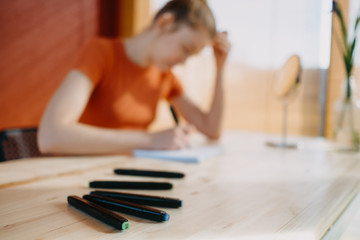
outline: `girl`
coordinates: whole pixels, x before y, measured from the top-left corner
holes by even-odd
[[[188,145],[187,139],[188,131],[185,127],[177,127],[163,131],[150,133],[145,130],[155,117],[157,103],[161,99],[167,99],[175,109],[179,113],[191,124],[211,139],[217,139],[220,135],[223,101],[222,78],[224,66],[230,47],[226,33],[217,33],[213,14],[204,0],[171,0],[156,15],[151,25],[139,35],[126,39],[113,39],[97,38],[88,43],[79,56],[73,70],[71,70],[49,103],[40,123],[38,135],[38,145],[42,153],[67,154],[113,154],[129,151],[135,148],[152,149],[174,149],[183,148]],[[216,62],[216,81],[214,94],[211,106],[208,112],[203,112],[186,97],[180,83],[172,73],[171,68],[175,65],[183,62],[190,56],[199,52],[207,45],[212,45]]]

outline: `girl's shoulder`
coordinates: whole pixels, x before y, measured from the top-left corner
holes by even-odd
[[[95,37],[89,40],[85,44],[83,48],[83,52],[90,53],[94,53],[90,55],[95,55],[100,58],[105,58],[110,60],[114,60],[115,56],[122,52],[123,46],[123,40],[118,38],[117,38]]]

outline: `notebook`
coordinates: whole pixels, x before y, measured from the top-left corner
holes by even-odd
[[[184,149],[178,150],[146,150],[138,149],[133,151],[134,157],[143,158],[147,158],[164,160],[184,162],[191,163],[198,163],[205,160],[216,156],[221,154],[225,151],[222,146],[214,145],[209,145],[205,146],[201,146]]]

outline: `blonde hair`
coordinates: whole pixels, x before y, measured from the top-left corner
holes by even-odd
[[[176,24],[181,24],[183,23],[188,25],[193,28],[204,27],[207,32],[212,40],[216,35],[216,25],[214,16],[206,1],[207,0],[171,0],[162,8],[158,11],[154,18],[154,22],[162,15],[165,13],[172,13],[174,16]]]

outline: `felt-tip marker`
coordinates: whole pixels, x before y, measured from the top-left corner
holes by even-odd
[[[89,183],[89,187],[94,188],[118,189],[133,189],[152,190],[167,190],[172,188],[172,184],[167,182],[138,182],[118,181],[93,181]]]
[[[86,200],[74,195],[70,196],[68,196],[67,200],[69,204],[70,205],[97,219],[117,229],[122,230],[129,229],[130,225],[129,221],[125,218],[110,211],[92,202]]]
[[[105,191],[94,191],[90,192],[91,195],[95,195],[104,196],[116,199],[130,202],[138,204],[153,206],[160,207],[174,208],[178,208],[182,206],[182,200],[174,198],[170,198],[166,197],[156,196],[137,194],[127,193],[123,192]]]
[[[179,125],[179,121],[175,110],[170,104],[170,110],[173,117],[174,121],[176,125]]]
[[[132,169],[114,169],[114,173],[120,175],[142,176],[147,177],[154,177],[173,178],[182,178],[184,177],[184,173],[165,171],[146,170]]]
[[[91,195],[84,195],[83,198],[87,200],[100,205],[108,209],[119,212],[151,220],[161,222],[169,220],[170,216],[164,211],[129,202],[119,200],[103,196]]]

